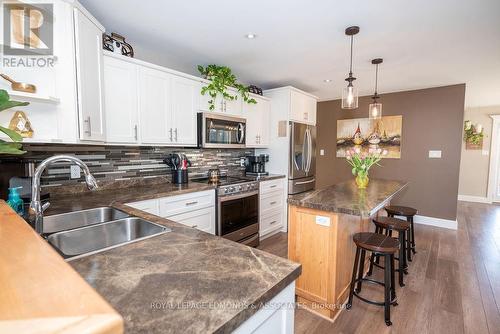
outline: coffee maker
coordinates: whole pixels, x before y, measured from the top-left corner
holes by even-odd
[[[261,155],[257,155],[247,156],[245,162],[246,175],[249,176],[264,176],[269,174],[265,169],[265,163],[270,161],[269,160],[269,156],[266,154],[259,154]]]

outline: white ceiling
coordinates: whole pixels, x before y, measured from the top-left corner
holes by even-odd
[[[348,71],[349,41],[343,31],[349,25],[359,25],[361,29],[354,42],[354,72],[361,96],[373,93],[374,67],[370,62],[372,58],[383,57],[385,62],[380,66],[379,85],[380,93],[462,83],[467,83],[466,104],[470,106],[500,105],[500,0],[346,0],[342,1],[334,0],[255,0],[251,1],[219,0],[141,0],[81,0],[82,4],[106,27],[107,31],[120,33],[135,47],[136,57],[196,75],[196,65],[213,63],[230,66],[242,82],[255,84],[264,88],[292,85],[319,96],[323,100],[339,98]],[[244,35],[251,32],[257,34],[257,39],[247,40]],[[323,79],[331,79],[332,83],[325,83]]]

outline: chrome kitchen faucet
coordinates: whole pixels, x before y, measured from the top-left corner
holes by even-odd
[[[91,174],[87,165],[81,160],[75,157],[67,155],[56,155],[42,161],[35,171],[32,180],[32,199],[30,205],[28,219],[30,223],[34,226],[36,233],[43,234],[43,212],[49,207],[50,203],[48,202],[42,205],[40,199],[40,179],[43,172],[46,168],[53,163],[63,161],[71,162],[79,166],[83,170],[85,177],[85,181],[89,190],[96,190],[98,187],[96,180]]]

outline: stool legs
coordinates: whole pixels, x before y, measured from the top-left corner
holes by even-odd
[[[385,266],[384,280],[385,284],[384,289],[384,293],[385,297],[384,300],[384,313],[386,325],[389,326],[393,324],[390,320],[390,309],[392,284],[391,281],[391,255],[384,255],[384,268]]]
[[[408,221],[410,222],[410,226],[411,240],[411,249],[414,255],[416,252],[415,242],[414,231],[414,226],[413,215],[412,217],[408,217]]]
[[[366,251],[363,249],[362,248],[359,262],[358,275],[358,279],[357,286],[355,290],[358,294],[361,290],[362,286],[362,281],[364,270],[365,259]]]
[[[406,251],[405,236],[406,232],[399,231],[399,235],[400,246],[399,251],[399,258],[398,262],[399,272],[399,284],[402,288],[403,287],[405,286],[403,277],[406,269]]]
[[[352,307],[352,303],[354,292],[355,283],[359,256],[360,250],[357,246],[356,249],[356,251],[354,264],[353,268],[351,281],[350,285],[350,289],[348,301],[347,306],[346,304],[346,309],[350,309]]]

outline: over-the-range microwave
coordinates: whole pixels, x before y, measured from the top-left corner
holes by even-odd
[[[243,118],[216,114],[214,113],[206,112],[204,113],[198,113],[198,119],[197,123],[198,131],[198,147],[207,148],[244,148],[246,140],[246,120]]]

